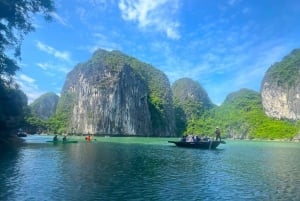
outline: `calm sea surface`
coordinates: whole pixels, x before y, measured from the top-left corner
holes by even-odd
[[[168,139],[158,138],[99,138],[91,143],[81,141],[76,144],[55,145],[44,142],[52,138],[45,136],[28,136],[26,140],[26,145],[16,150],[13,150],[0,154],[0,200],[16,201],[23,200],[78,200],[82,201],[95,200],[209,200],[282,200],[293,201],[300,200],[300,143],[266,142],[236,141],[227,141],[227,144],[221,144],[217,150],[203,150],[179,148],[172,144],[166,143]]]

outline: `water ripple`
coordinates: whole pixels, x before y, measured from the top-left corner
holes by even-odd
[[[124,144],[100,142],[96,143],[82,143],[56,146],[44,143],[32,142],[28,145],[17,151],[1,157],[0,164],[0,200],[190,200],[300,200],[300,194],[298,190],[300,183],[300,159],[298,155],[300,148],[290,144],[277,146],[270,144],[262,143],[228,142],[225,148],[217,150],[200,150],[179,148],[162,143],[142,144]]]

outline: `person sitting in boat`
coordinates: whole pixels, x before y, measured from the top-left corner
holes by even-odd
[[[193,142],[193,136],[192,135],[188,135],[186,139],[186,142]]]
[[[203,141],[209,141],[211,139],[207,136],[204,136],[203,139]]]
[[[192,140],[193,138],[193,142],[199,142],[199,138],[198,135],[193,135]]]
[[[186,135],[183,135],[181,139],[182,142],[186,142]]]
[[[216,141],[219,141],[217,140],[221,141],[221,132],[219,128],[220,127],[216,127],[215,136],[216,134]]]
[[[203,135],[202,133],[199,138],[200,141],[204,141],[205,137],[204,133]]]
[[[58,141],[58,136],[56,134],[53,138],[53,141]]]

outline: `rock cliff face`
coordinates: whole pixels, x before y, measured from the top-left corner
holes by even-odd
[[[52,92],[44,94],[37,99],[31,104],[30,105],[31,110],[34,115],[40,118],[45,120],[51,117],[55,112],[59,97],[59,96],[54,93],[50,93]]]
[[[261,89],[262,101],[265,112],[268,116],[273,117],[278,119],[282,119],[299,120],[300,118],[300,49],[298,49],[293,51],[280,62],[275,64],[269,68],[263,80]]]
[[[67,127],[68,132],[98,134],[121,135],[165,136],[170,136],[174,135],[174,119],[171,115],[173,114],[169,82],[165,83],[158,79],[167,77],[149,65],[127,56],[117,51],[108,52],[104,50],[99,50],[94,53],[92,59],[82,64],[77,65],[68,75],[63,88],[60,105],[68,106],[57,110],[64,110],[68,117]],[[162,107],[168,112],[159,113],[157,105],[153,99],[164,99],[158,94],[152,94],[156,87],[150,84],[153,82],[157,83],[161,87],[167,89],[162,94],[170,96],[166,98],[168,100]],[[148,75],[149,72],[155,72],[154,77]],[[160,120],[157,125],[154,120]]]
[[[188,119],[192,118],[193,116],[195,117],[199,117],[203,111],[212,108],[214,105],[211,101],[207,93],[202,87],[199,83],[196,82],[189,78],[183,78],[174,82],[172,86],[173,97],[176,105],[177,104],[178,104],[182,106],[185,111],[186,114]]]

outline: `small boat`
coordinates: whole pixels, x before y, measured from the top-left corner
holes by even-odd
[[[19,137],[27,137],[27,136],[26,132],[20,131],[17,133],[18,138]]]
[[[224,144],[227,142],[223,141],[202,141],[194,142],[178,141],[167,141],[170,143],[174,143],[176,146],[181,147],[191,148],[206,149],[216,149],[221,143]]]
[[[79,141],[73,140],[66,140],[64,141],[60,140],[56,141],[50,140],[52,141],[46,141],[47,143],[60,144],[76,143]]]

